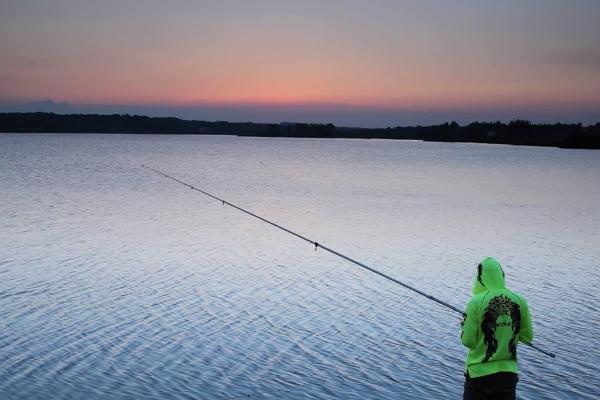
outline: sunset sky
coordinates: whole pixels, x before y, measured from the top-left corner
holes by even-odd
[[[381,126],[436,123],[454,119],[462,123],[478,120],[526,118],[539,122],[581,122],[585,124],[600,121],[600,0],[409,1],[375,0],[354,1],[270,0],[255,1],[51,0],[0,0],[0,111],[42,109],[61,111],[124,112],[213,120],[218,119],[276,122],[287,120],[330,122],[342,125]]]

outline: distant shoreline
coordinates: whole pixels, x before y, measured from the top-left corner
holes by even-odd
[[[514,120],[507,124],[500,122],[475,122],[462,126],[454,122],[437,125],[384,128],[361,128],[337,127],[332,124],[284,123],[277,124],[265,123],[185,120],[173,117],[152,117],[123,114],[102,115],[96,114],[58,114],[37,112],[39,113],[0,113],[0,133],[44,133],[153,134],[218,135],[227,135],[263,137],[331,138],[414,140],[437,142],[455,142],[524,145],[581,149],[600,149],[600,122],[594,125],[584,126],[580,124],[534,124],[525,120]]]

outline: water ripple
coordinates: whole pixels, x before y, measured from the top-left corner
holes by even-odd
[[[461,307],[468,300],[474,265],[481,257],[493,253],[505,260],[509,285],[529,298],[538,343],[559,353],[554,362],[525,347],[520,348],[519,398],[596,398],[599,350],[595,344],[600,320],[597,247],[591,238],[598,237],[600,190],[594,181],[600,171],[600,161],[592,153],[552,149],[367,141],[288,140],[211,137],[100,135],[0,135],[0,180],[4,183],[0,214],[7,216],[0,229],[3,246],[0,269],[0,398],[4,399],[161,399],[335,399],[460,398],[465,351],[460,344],[457,315],[395,285],[236,212],[141,171],[138,166],[150,158],[159,166],[329,245]]]

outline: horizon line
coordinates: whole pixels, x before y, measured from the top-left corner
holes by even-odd
[[[600,124],[600,119],[597,122],[586,124],[579,122],[574,123],[560,122],[551,123],[547,122],[537,122],[526,119],[516,117],[507,122],[499,120],[473,120],[467,123],[460,123],[454,120],[448,120],[442,123],[403,125],[399,125],[384,127],[366,127],[338,125],[331,122],[297,121],[264,122],[260,121],[240,121],[218,120],[210,120],[183,118],[172,115],[170,116],[154,116],[142,114],[120,113],[89,113],[91,112],[83,113],[72,112],[64,113],[49,111],[26,111],[6,112],[0,110],[0,114],[44,114],[66,116],[79,116],[83,115],[90,116],[114,116],[125,117],[162,118],[175,118],[183,121],[215,123],[223,122],[233,124],[279,125],[283,124],[306,125],[326,125],[330,124],[337,128],[359,129],[374,130],[381,129],[431,127],[455,124],[460,127],[465,127],[474,124],[501,124],[508,125],[514,122],[523,122],[528,123],[534,126],[553,125],[580,125],[583,127],[592,127]]]
[[[485,104],[469,107],[457,105],[440,107],[426,106],[415,104],[409,107],[375,104],[361,104],[314,102],[291,103],[211,102],[188,104],[174,103],[73,103],[49,99],[38,101],[0,99],[0,112],[52,112],[62,114],[126,114],[145,115],[150,117],[169,116],[190,120],[270,123],[278,123],[284,121],[311,121],[317,123],[331,122],[337,126],[345,126],[371,128],[382,128],[394,126],[420,126],[440,124],[453,120],[461,124],[465,124],[475,121],[498,121],[507,122],[517,119],[527,120],[537,123],[570,123],[592,125],[600,121],[600,105],[584,105],[569,103],[542,106],[533,104],[502,106],[496,106]]]

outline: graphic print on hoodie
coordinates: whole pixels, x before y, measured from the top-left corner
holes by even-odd
[[[479,377],[498,372],[512,372],[517,373],[517,341],[528,342],[532,340],[533,334],[527,303],[523,297],[505,288],[505,275],[499,263],[494,258],[487,258],[479,264],[473,287],[473,296],[468,303],[461,336],[462,343],[469,348],[466,365],[470,377]]]

